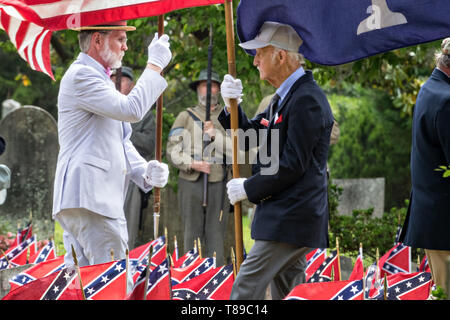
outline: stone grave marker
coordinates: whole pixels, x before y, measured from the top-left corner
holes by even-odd
[[[354,209],[355,210],[374,208],[373,217],[380,217],[384,214],[385,192],[385,178],[362,178],[358,179],[333,179],[333,183],[343,188],[342,194],[339,199],[338,212],[343,215],[351,215]]]
[[[14,226],[19,223],[22,228],[28,222],[31,211],[33,219],[33,232],[40,234],[39,240],[53,235],[54,224],[51,218],[53,195],[53,185],[59,146],[58,141],[57,123],[53,117],[44,109],[34,106],[24,106],[9,113],[0,121],[0,135],[4,137],[7,143],[6,150],[0,158],[0,163],[7,165],[11,171],[11,186],[8,190],[7,198],[4,204],[0,206],[0,215],[7,218]]]

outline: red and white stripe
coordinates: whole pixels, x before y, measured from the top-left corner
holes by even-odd
[[[225,0],[0,0],[0,28],[6,31],[9,37],[18,50],[20,56],[29,63],[32,69],[46,73],[54,80],[50,62],[50,42],[52,31],[68,29],[84,26],[94,25],[123,20],[128,20],[164,14],[172,11],[190,7],[202,6],[223,3]]]

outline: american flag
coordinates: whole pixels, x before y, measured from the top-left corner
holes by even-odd
[[[394,247],[390,249],[387,253],[380,258],[379,263],[381,270],[380,277],[384,277],[385,272],[388,275],[397,273],[401,272],[403,273],[407,273],[411,272],[411,247],[405,245],[401,243],[397,243]]]
[[[56,258],[55,246],[53,240],[50,240],[45,246],[40,249],[37,253],[30,257],[28,262],[31,264],[35,264]]]
[[[126,267],[126,259],[121,259],[123,260],[109,262],[107,263],[80,267],[81,278],[86,299],[91,300],[123,300],[126,295],[127,282]]]
[[[297,286],[283,299],[286,300],[363,300],[363,281],[362,280],[350,281],[351,280],[343,281],[337,281],[318,283],[305,283]]]
[[[326,249],[321,248],[317,248],[306,255],[307,263],[307,265],[305,271],[306,276],[306,280],[307,282],[310,278],[316,271],[321,264],[325,261],[326,255]]]
[[[21,57],[28,62],[32,69],[46,73],[54,80],[50,62],[50,43],[52,31],[77,28],[82,26],[97,25],[120,20],[126,20],[159,15],[175,10],[191,7],[223,3],[223,0],[133,0],[98,1],[51,0],[0,0],[0,28],[5,30]]]
[[[47,276],[35,280],[22,286],[10,291],[2,300],[81,300],[83,299],[81,290],[78,281],[75,281],[77,277],[76,269],[72,268],[65,268],[57,272],[54,272]]]
[[[226,265],[221,267],[213,269],[198,276],[191,280],[183,282],[172,287],[172,296],[173,300],[229,300],[233,283],[234,281],[233,269],[232,265]]]
[[[427,272],[417,272],[415,273],[400,273],[392,275],[386,277],[387,283],[387,294],[386,296],[387,300],[425,300],[429,297],[431,285],[431,274]],[[371,298],[377,300],[384,300],[384,285],[381,285],[376,295]]]
[[[9,268],[20,265],[25,265],[27,262],[27,252],[31,255],[35,254],[36,250],[36,243],[35,236],[32,236],[13,248],[8,249],[5,253],[5,255],[0,258],[0,270]]]
[[[170,271],[169,266],[168,259],[165,259],[161,264],[152,270],[146,268],[140,275],[133,287],[132,291],[126,298],[126,300],[143,300],[144,296],[145,286],[145,281],[147,278],[147,272],[151,271],[150,272],[148,279],[146,294],[146,300],[169,300],[171,291],[170,278]]]
[[[59,256],[57,258],[40,263],[33,266],[21,272],[10,279],[9,282],[12,290],[18,287],[26,284],[37,279],[45,277],[53,273],[62,269],[65,265],[64,260],[64,256]]]
[[[316,271],[309,279],[307,282],[310,283],[316,282],[333,281],[331,276],[333,270],[334,274],[334,281],[339,281],[339,257],[335,249],[325,260]]]
[[[190,280],[197,276],[206,272],[210,270],[215,267],[215,258],[204,258],[198,260],[195,262],[184,268],[173,268],[171,271],[171,275],[172,285],[176,285],[182,282]]]

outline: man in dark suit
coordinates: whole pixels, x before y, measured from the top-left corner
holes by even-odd
[[[265,22],[255,39],[239,44],[245,49],[257,49],[253,64],[258,68],[261,80],[266,80],[277,89],[274,98],[265,110],[250,121],[239,106],[239,126],[246,134],[252,130],[260,131],[257,163],[252,166],[252,177],[231,179],[227,186],[227,193],[232,204],[247,198],[257,205],[252,224],[251,234],[255,242],[248,255],[242,264],[232,289],[231,299],[263,299],[266,287],[270,282],[273,299],[282,299],[298,284],[304,281],[305,254],[313,248],[328,248],[328,226],[329,216],[327,200],[327,172],[326,167],[330,137],[334,119],[326,97],[314,80],[311,72],[302,68],[303,57],[298,52],[302,40],[292,27],[274,22]],[[230,99],[240,99],[242,95],[242,85],[239,79],[234,79],[229,75],[225,75],[221,88],[221,93],[227,107]],[[230,117],[226,107],[218,118],[225,129],[230,129]]]
[[[441,172],[434,170],[441,166],[450,166],[450,37],[442,41],[442,50],[436,55],[437,65],[430,77],[419,92],[414,110],[412,131],[411,169],[412,191],[407,216],[399,240],[412,247],[424,248],[431,270],[434,282],[446,291],[446,260],[450,255],[450,178],[444,178]]]

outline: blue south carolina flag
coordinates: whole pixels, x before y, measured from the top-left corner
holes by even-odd
[[[254,38],[265,21],[274,21],[291,25],[304,41],[299,50],[310,61],[325,65],[338,65],[391,50],[444,38],[450,36],[450,0],[241,0],[237,9],[237,32],[240,42],[245,42]],[[248,54],[255,55],[254,50],[246,50]]]

